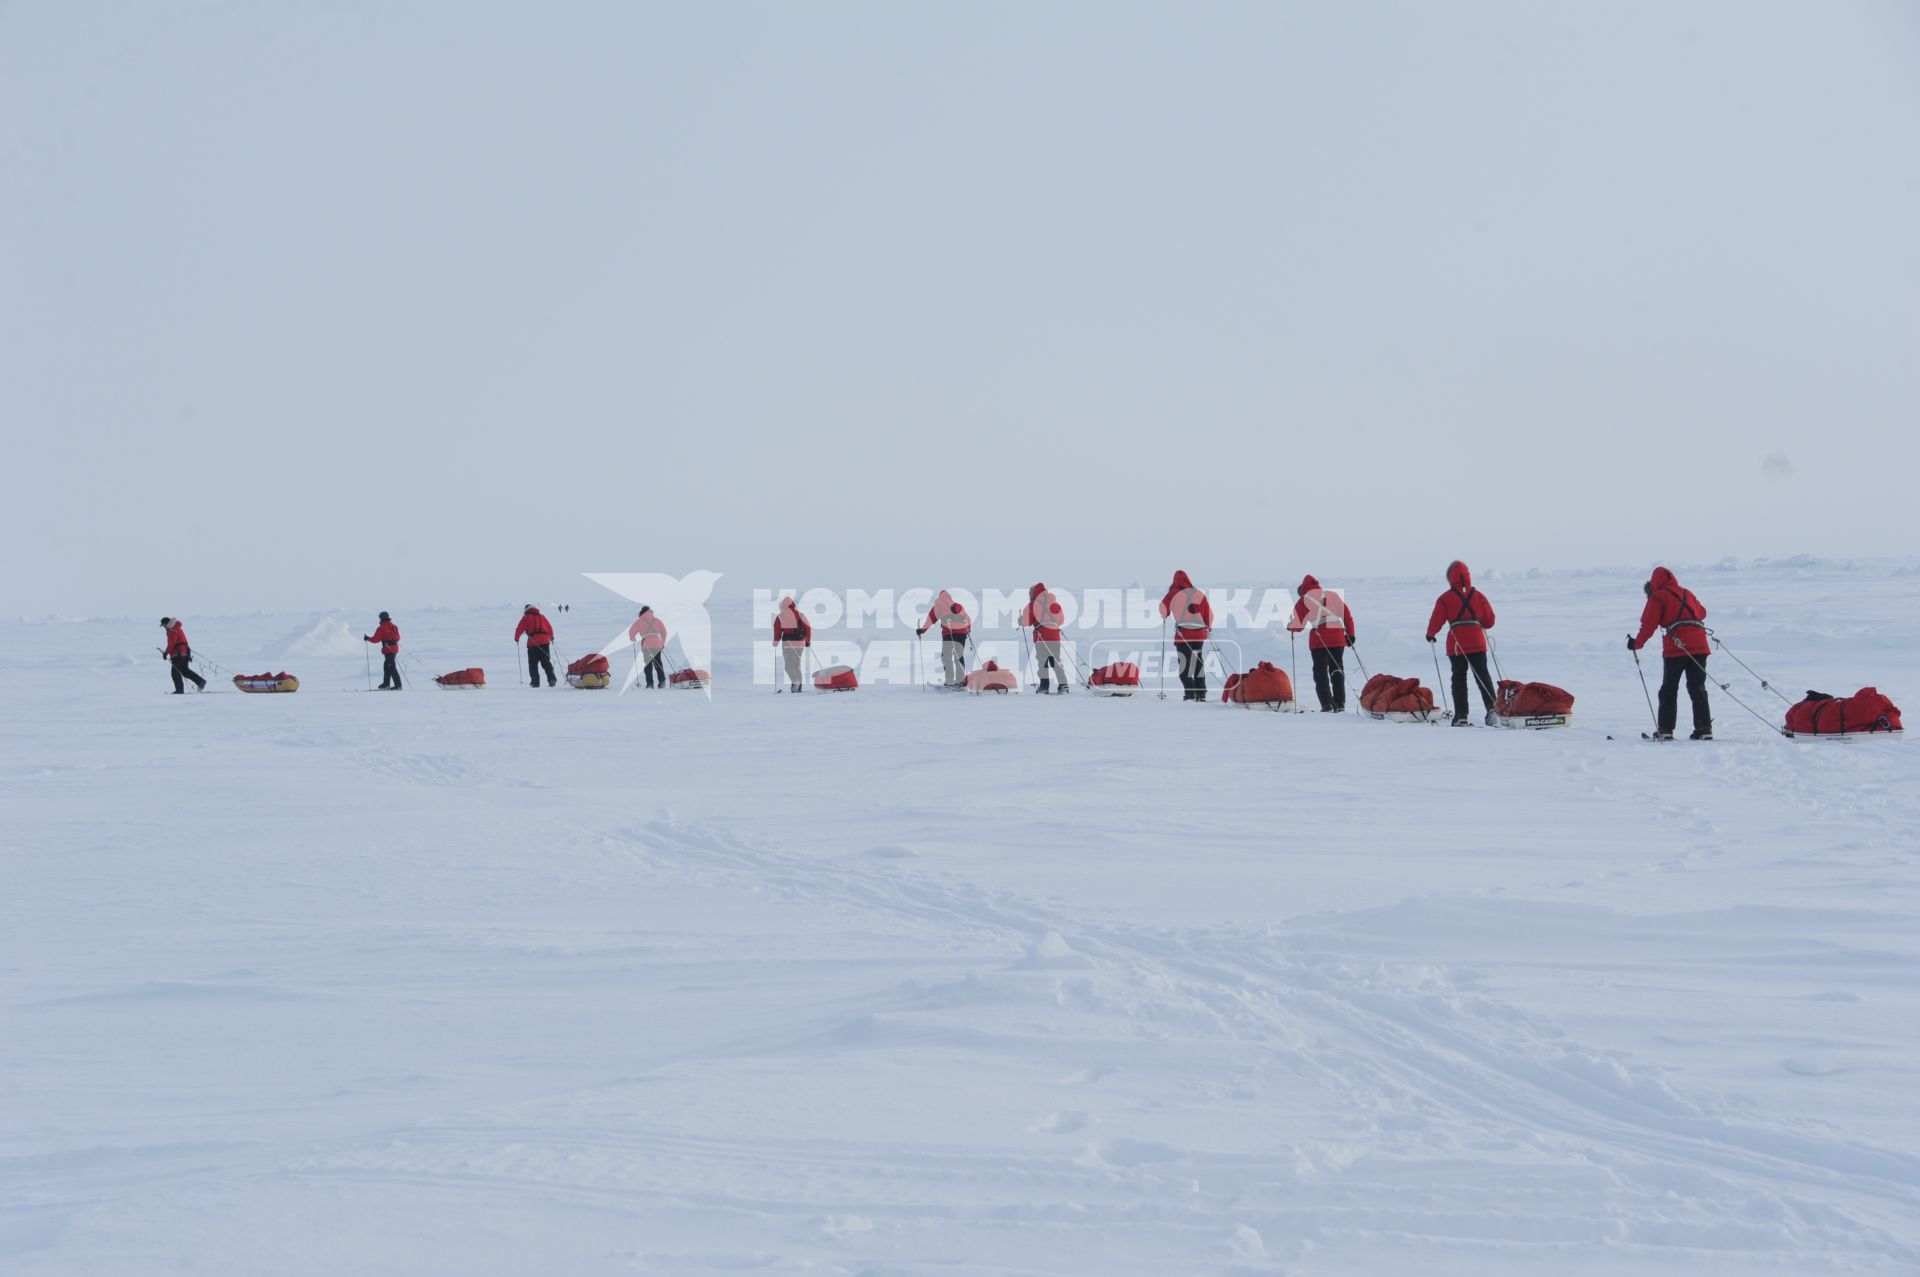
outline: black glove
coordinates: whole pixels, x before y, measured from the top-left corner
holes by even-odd
[[[1357,645],[1357,636],[1349,632],[1346,637],[1346,647],[1353,647]]]
[[[1633,652],[1638,650],[1638,645],[1634,637],[1630,635],[1626,638],[1627,651]]]
[[[916,633],[917,635],[924,636],[926,630],[925,626],[917,628]]]
[[[371,636],[363,635],[363,642],[372,642]]]
[[[1436,636],[1428,636],[1426,641],[1430,644],[1436,643]]]

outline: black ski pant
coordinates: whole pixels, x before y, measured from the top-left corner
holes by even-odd
[[[550,645],[529,645],[527,652],[528,666],[532,686],[539,687],[540,672],[544,669],[549,687],[556,686],[558,681],[550,655]]]
[[[1467,718],[1467,672],[1471,666],[1484,708],[1490,711],[1494,707],[1495,691],[1485,651],[1466,654],[1454,654],[1450,656],[1453,711],[1455,719]]]
[[[1315,689],[1322,712],[1345,709],[1344,648],[1310,648]]]
[[[400,674],[397,665],[397,652],[392,653],[383,653],[383,677],[380,685],[381,689],[399,690],[402,686]]]
[[[1183,699],[1204,700],[1207,688],[1204,656],[1205,640],[1189,641],[1176,639],[1174,644],[1179,662],[1179,676],[1184,692]]]
[[[185,681],[192,681],[198,688],[205,689],[205,680],[190,668],[190,655],[183,654],[169,658],[173,686],[176,693],[184,693]]]
[[[667,675],[664,669],[663,652],[656,652],[645,660],[644,668],[645,684],[647,688],[655,688],[657,675],[659,688],[665,688],[668,684]]]
[[[1706,685],[1705,656],[1665,656],[1662,680],[1658,695],[1658,731],[1668,735],[1674,731],[1677,720],[1679,686],[1684,674],[1691,703],[1694,731],[1699,732],[1711,731],[1711,714]]]

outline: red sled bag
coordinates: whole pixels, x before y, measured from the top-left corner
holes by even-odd
[[[608,659],[605,655],[593,654],[578,659],[569,664],[566,671],[568,675],[601,674],[608,673],[610,668]]]
[[[466,669],[453,671],[435,678],[434,682],[443,687],[481,687],[485,685],[484,669],[480,667],[471,667]]]
[[[977,670],[973,671],[966,676],[965,685],[968,691],[978,694],[992,692],[1005,694],[1015,692],[1019,687],[1018,677],[1014,671],[1002,668],[994,661],[988,660]]]
[[[1089,678],[1089,689],[1104,695],[1130,695],[1139,689],[1140,683],[1140,668],[1133,662],[1117,661],[1094,670]]]
[[[1788,709],[1784,728],[1790,735],[1825,735],[1903,732],[1899,708],[1873,687],[1864,687],[1851,696],[1842,698],[1810,690],[1804,700]]]
[[[1233,674],[1228,677],[1222,695],[1223,702],[1247,705],[1279,705],[1292,703],[1295,698],[1289,674],[1269,662],[1261,661],[1252,669],[1243,674]]]
[[[1575,698],[1563,689],[1553,685],[1536,682],[1521,683],[1515,680],[1500,680],[1497,691],[1495,705],[1496,713],[1504,717],[1533,717],[1566,714],[1572,712]]]
[[[851,667],[844,665],[825,666],[815,673],[813,681],[816,690],[837,692],[857,690],[858,684],[857,676]]]
[[[1396,713],[1429,715],[1433,709],[1433,693],[1419,684],[1418,678],[1399,678],[1385,674],[1376,674],[1369,679],[1361,691],[1360,706],[1368,712],[1379,714]]]
[[[699,688],[707,686],[710,681],[710,673],[703,669],[685,668],[672,672],[668,679],[670,686]]]

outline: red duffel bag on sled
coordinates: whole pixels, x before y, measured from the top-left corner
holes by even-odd
[[[434,681],[441,687],[452,688],[483,687],[485,683],[484,669],[480,667],[472,667],[462,670],[458,670],[436,677]]]
[[[1243,674],[1228,675],[1222,694],[1222,702],[1251,707],[1257,706],[1276,710],[1294,708],[1295,699],[1291,679],[1285,671],[1266,661],[1261,661],[1252,669]]]
[[[1831,737],[1880,734],[1903,734],[1900,711],[1891,700],[1872,687],[1865,687],[1849,697],[1836,697],[1810,690],[1804,700],[1788,709],[1785,722],[1785,734],[1791,737]]]
[[[1012,693],[1018,690],[1019,682],[1017,674],[1011,670],[1000,667],[995,661],[988,660],[980,668],[969,673],[965,679],[965,687],[970,693],[981,694],[990,692],[1003,694]]]
[[[1553,685],[1536,682],[1521,683],[1515,680],[1501,680],[1496,691],[1494,710],[1496,723],[1503,727],[1536,729],[1568,726],[1575,698],[1563,689]]]
[[[858,690],[858,683],[856,673],[851,667],[844,665],[834,665],[821,668],[814,674],[813,683],[816,690],[835,692]]]
[[[1360,707],[1369,717],[1399,721],[1429,721],[1434,711],[1433,693],[1419,683],[1418,678],[1399,678],[1385,674],[1377,674],[1369,678],[1360,695]]]
[[[1140,668],[1133,662],[1117,661],[1094,670],[1089,678],[1088,685],[1090,691],[1097,695],[1116,696],[1129,696],[1136,693],[1140,686]]]
[[[682,668],[671,673],[668,677],[670,687],[682,689],[695,689],[708,687],[711,677],[707,670],[695,668]]]

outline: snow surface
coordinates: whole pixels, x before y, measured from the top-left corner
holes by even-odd
[[[1528,734],[1259,713],[1175,700],[946,696],[896,688],[793,697],[741,685],[755,636],[740,616],[718,616],[714,694],[530,691],[504,666],[517,607],[397,613],[410,659],[433,671],[485,664],[490,689],[365,696],[358,613],[186,619],[198,650],[238,671],[282,651],[300,694],[167,697],[154,620],[4,624],[5,892],[0,894],[0,1272],[49,1273],[1487,1274],[1920,1272],[1919,756],[1910,743],[1802,744],[1779,739],[1718,696],[1718,743],[1645,745],[1642,695],[1619,637],[1637,616],[1639,571],[1489,578],[1508,673],[1563,683],[1580,697],[1572,731]],[[1920,575],[1914,564],[1793,561],[1684,571],[1742,657],[1787,687],[1920,695]],[[1374,670],[1432,676],[1421,628],[1436,585],[1422,578],[1353,586],[1363,656]],[[631,610],[583,593],[555,622],[569,657],[605,643]],[[1777,721],[1780,706],[1742,674],[1733,691]],[[1283,637],[1248,652],[1287,660]]]

